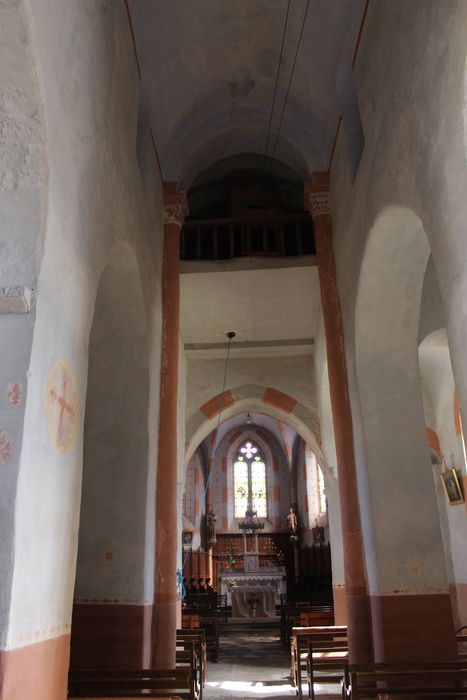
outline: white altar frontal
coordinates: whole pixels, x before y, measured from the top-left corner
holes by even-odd
[[[219,592],[227,597],[227,605],[232,606],[232,618],[262,618],[275,616],[275,606],[280,604],[280,597],[282,593],[286,593],[285,572],[284,567],[274,567],[274,569],[262,569],[252,572],[230,572],[223,570],[219,577]],[[245,561],[245,568],[249,567]]]

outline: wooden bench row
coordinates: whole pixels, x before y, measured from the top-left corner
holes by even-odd
[[[204,630],[177,630],[176,668],[163,670],[141,669],[134,670],[82,669],[72,669],[69,674],[69,698],[117,698],[141,696],[155,698],[175,698],[191,700],[202,700],[204,683],[206,678],[206,646]]]
[[[348,662],[347,626],[331,626],[318,626],[296,627],[292,628],[291,643],[291,672],[292,680],[300,700],[303,696],[302,685],[303,674],[307,674],[309,690],[309,697],[315,699],[314,681],[340,684],[343,673],[344,667]],[[315,676],[319,671],[319,677]]]
[[[404,698],[408,700],[429,697],[438,699],[455,697],[460,698],[467,698],[467,662],[462,660],[440,662],[378,663],[362,665],[352,665],[345,669],[342,685],[342,700],[370,700],[375,697],[380,700],[392,698]]]
[[[464,626],[456,631],[456,635],[458,647],[458,652],[460,656],[467,656],[467,626]]]
[[[334,625],[334,612],[332,606],[322,606],[297,604],[295,605],[281,606],[281,640],[287,648],[290,642],[292,628],[299,626],[330,626]]]
[[[139,671],[100,671],[97,675],[94,670],[83,670],[79,673],[79,677],[75,677],[69,681],[69,698],[126,698],[141,697],[144,690],[144,697],[156,698],[167,697],[177,697],[181,699],[196,700],[194,688],[192,671],[188,668],[177,668],[172,670],[151,671],[147,670]]]
[[[211,661],[217,662],[219,653],[219,624],[225,620],[227,612],[225,608],[199,608],[195,610],[186,608],[182,612],[182,625],[183,629],[195,629],[199,628],[204,630],[208,655]]]
[[[444,698],[457,697],[467,698],[467,658],[439,662],[377,663],[362,665],[348,665],[348,654],[347,628],[334,626],[293,627],[291,641],[291,675],[299,697],[303,698],[302,681],[305,669],[308,683],[308,696],[315,700],[315,683],[338,684],[342,686],[342,700],[368,700],[372,698],[405,698],[409,700],[420,697]],[[458,641],[462,641],[458,634]]]

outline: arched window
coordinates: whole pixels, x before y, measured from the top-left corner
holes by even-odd
[[[245,512],[248,506],[248,501],[251,501],[254,510],[256,510],[258,517],[267,517],[266,469],[265,462],[258,449],[252,442],[248,441],[241,447],[234,463],[234,517],[241,518],[245,516]]]
[[[317,461],[316,462],[317,478],[316,476],[317,484],[318,506],[318,511],[321,515],[326,512],[326,500],[324,486],[324,480],[322,472],[320,467]]]

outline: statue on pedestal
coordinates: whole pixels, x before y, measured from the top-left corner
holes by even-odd
[[[205,517],[205,523],[206,539],[208,546],[208,548],[212,548],[217,542],[216,535],[216,521],[217,519],[216,514],[213,510],[209,510]]]
[[[298,530],[298,522],[297,517],[294,511],[292,506],[290,506],[288,515],[287,516],[287,524],[289,532],[290,540],[295,541],[299,538],[297,536]]]

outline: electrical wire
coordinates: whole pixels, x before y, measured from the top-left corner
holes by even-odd
[[[295,69],[296,64],[304,29],[310,4],[310,0],[307,0],[307,3],[303,19],[300,33],[296,48],[295,55],[289,80],[285,98],[281,115],[276,135],[273,151],[269,162],[271,169],[276,152],[281,129],[286,109],[289,94]]]
[[[217,425],[215,429],[214,444],[216,440],[220,425],[221,418],[224,407],[225,401],[225,395],[227,375],[228,364],[229,360],[232,341],[235,335],[227,334],[229,339],[228,342],[227,352],[224,369],[223,386],[221,397],[222,397],[220,409],[218,416]],[[211,467],[206,480],[204,494],[204,498],[206,498],[212,475],[213,471]]]
[[[227,378],[227,372],[232,341],[236,334],[232,332],[227,333],[228,341],[227,353],[224,368],[223,384],[221,404],[216,427],[214,441],[216,440],[225,403],[225,394]],[[183,584],[183,571],[189,555],[189,550],[187,550],[183,559],[182,565],[182,569],[177,571],[177,596],[180,595],[181,597],[176,599],[182,599],[187,595],[183,585],[183,588],[179,594],[180,579]],[[204,501],[205,501],[208,490],[213,472],[212,467],[207,476],[204,493]]]
[[[282,37],[280,53],[275,82],[272,104],[270,114],[264,153],[263,157],[262,168],[264,169],[266,161],[271,132],[272,122],[276,99],[277,95],[278,83],[282,60],[284,46],[289,14],[290,8],[291,0],[288,0],[287,8]]]

